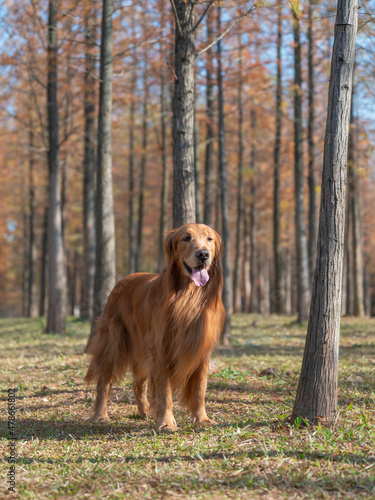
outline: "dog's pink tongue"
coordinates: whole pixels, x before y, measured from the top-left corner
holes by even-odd
[[[200,287],[205,285],[208,281],[209,280],[209,276],[207,270],[203,268],[193,268],[192,271],[191,276],[190,276],[196,285]]]

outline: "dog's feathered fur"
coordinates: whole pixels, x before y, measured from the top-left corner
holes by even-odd
[[[210,355],[219,338],[223,325],[225,314],[221,299],[223,281],[220,260],[223,249],[221,238],[213,229],[201,224],[188,224],[166,234],[164,245],[165,261],[161,274],[138,273],[127,276],[117,283],[109,297],[104,311],[97,324],[97,332],[88,348],[88,352],[92,357],[85,379],[87,385],[93,381],[97,381],[97,393],[92,419],[107,419],[107,401],[111,384],[120,381],[129,369],[133,375],[133,387],[140,415],[143,419],[150,410],[155,417],[158,430],[176,430],[176,423],[173,416],[172,389],[180,389],[182,400],[191,411],[194,422],[198,424],[209,420],[206,414],[204,401]],[[204,266],[208,270],[209,280],[204,286],[197,286],[189,276],[189,267],[195,267],[196,253],[203,247],[211,255]]]

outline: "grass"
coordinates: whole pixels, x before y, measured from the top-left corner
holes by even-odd
[[[81,498],[98,499],[145,498],[160,499],[199,498],[206,499],[229,498],[375,498],[375,319],[343,319],[341,333],[339,388],[339,417],[334,426],[302,428],[284,423],[294,402],[304,344],[306,325],[299,326],[291,318],[236,315],[233,319],[233,338],[231,347],[221,347],[213,354],[219,371],[210,376],[207,394],[207,411],[216,424],[209,428],[193,428],[185,409],[176,402],[175,415],[180,431],[171,435],[156,435],[151,421],[137,419],[135,400],[131,390],[131,380],[128,376],[120,387],[114,387],[109,406],[110,424],[86,422],[94,393],[84,391],[83,380],[88,360],[82,353],[89,331],[89,323],[73,319],[69,320],[67,337],[44,334],[42,320],[16,319],[0,320],[1,391],[0,410],[1,424],[0,457],[0,498]],[[16,495],[7,492],[6,474],[8,470],[7,389],[17,387],[16,414],[17,453],[16,470]],[[260,377],[259,372],[270,367],[278,369],[277,375]]]

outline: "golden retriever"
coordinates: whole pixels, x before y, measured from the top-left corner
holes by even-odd
[[[214,230],[204,224],[187,224],[167,233],[164,243],[165,261],[160,274],[137,273],[127,276],[117,283],[109,297],[103,313],[98,321],[96,334],[88,348],[88,352],[92,357],[85,379],[87,386],[93,381],[97,381],[97,394],[91,420],[108,419],[107,402],[111,384],[120,381],[129,369],[133,373],[133,388],[141,419],[149,413],[153,415],[158,431],[175,431],[177,427],[173,414],[172,390],[177,389],[181,392],[181,400],[191,412],[194,423],[198,425],[210,421],[205,411],[205,396],[210,355],[221,334],[225,317],[225,312],[221,298],[223,282],[220,260],[223,249],[221,238]]]

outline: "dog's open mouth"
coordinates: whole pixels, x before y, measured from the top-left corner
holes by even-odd
[[[185,268],[188,272],[190,275],[190,277],[195,284],[200,287],[204,286],[208,281],[209,280],[209,276],[207,271],[203,265],[199,265],[198,267],[192,268],[189,266],[184,262],[183,263]]]

